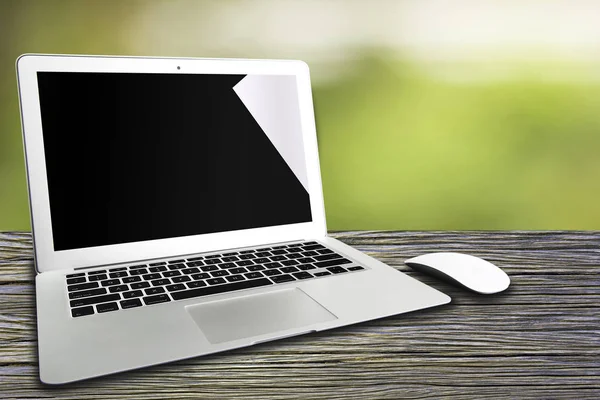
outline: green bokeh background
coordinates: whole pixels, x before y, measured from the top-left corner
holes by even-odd
[[[58,53],[206,57],[303,58],[311,67],[328,229],[600,229],[600,86],[595,61],[576,62],[554,55],[539,58],[523,55],[505,57],[502,64],[508,71],[499,79],[489,77],[490,61],[450,62],[441,58],[435,68],[458,72],[460,76],[484,76],[479,79],[444,79],[430,72],[430,64],[385,45],[350,41],[352,62],[324,61],[306,46],[293,51],[296,41],[281,40],[261,47],[252,46],[254,25],[240,27],[240,43],[211,48],[211,19],[226,6],[230,9],[243,3],[247,13],[252,2],[162,1],[86,1],[80,0],[0,1],[0,230],[29,230],[29,216],[14,63],[21,53]],[[149,8],[163,7],[152,22],[164,33],[173,28],[175,36],[164,42],[137,44],[134,29]],[[302,37],[306,21],[279,25],[286,38]],[[202,36],[195,33],[198,24],[205,24]],[[371,11],[367,18],[384,18]],[[326,51],[337,52],[335,44]],[[320,3],[313,2],[316,14]]]

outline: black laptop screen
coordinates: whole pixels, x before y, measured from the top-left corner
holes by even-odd
[[[307,222],[312,220],[307,185],[295,76],[38,72],[38,81],[53,237],[55,251]]]

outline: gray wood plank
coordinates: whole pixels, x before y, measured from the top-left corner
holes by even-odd
[[[269,399],[313,398],[317,399],[348,398],[417,399],[451,397],[470,399],[495,398],[542,398],[595,399],[600,398],[600,307],[600,232],[334,232],[333,236],[452,296],[452,304],[430,310],[412,313],[211,356],[187,360],[60,387],[49,387],[39,383],[36,359],[35,309],[31,236],[26,233],[0,233],[0,398],[80,398],[88,396],[106,399],[135,398],[240,398],[255,397]],[[481,256],[501,266],[511,277],[512,285],[507,292],[491,296],[475,295],[411,270],[402,264],[406,258],[433,251],[458,251]]]

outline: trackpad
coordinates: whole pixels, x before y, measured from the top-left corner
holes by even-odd
[[[337,319],[333,314],[298,288],[292,288],[275,292],[239,297],[195,305],[187,306],[186,310],[190,315],[209,341],[214,344],[271,333],[302,327]]]

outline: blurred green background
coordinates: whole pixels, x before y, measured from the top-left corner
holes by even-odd
[[[305,60],[311,67],[328,229],[600,229],[600,23],[600,2],[538,1],[411,0],[401,1],[302,1],[298,0],[218,1],[0,0],[0,230],[30,230],[14,62],[21,53],[63,53],[203,57],[291,58]]]

